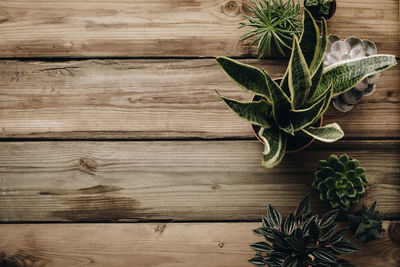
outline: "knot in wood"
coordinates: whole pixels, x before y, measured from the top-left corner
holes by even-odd
[[[231,0],[225,3],[222,8],[223,13],[230,15],[234,15],[234,16],[239,14],[240,12],[240,6],[241,6],[237,1]]]
[[[79,160],[78,169],[80,170],[87,173],[92,174],[96,171],[97,167],[97,163],[93,160],[88,158],[83,157]]]

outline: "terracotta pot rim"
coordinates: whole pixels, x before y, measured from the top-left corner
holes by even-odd
[[[294,150],[286,150],[286,153],[291,154],[291,153],[295,153],[303,150],[310,146],[315,140],[315,138],[311,138],[310,142],[309,142],[305,145],[304,146]],[[259,141],[259,143],[260,141],[263,145],[264,143],[255,131],[253,125],[254,124],[250,124],[253,133]],[[323,115],[320,120],[320,127],[322,126],[323,122]],[[283,76],[282,78],[277,78],[273,81],[282,80]],[[257,95],[253,96],[252,100],[256,97],[256,96]]]

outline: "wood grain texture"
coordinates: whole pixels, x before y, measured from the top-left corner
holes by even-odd
[[[252,96],[244,92],[223,73],[212,58],[200,60],[92,60],[57,62],[27,61],[0,61],[0,138],[120,138],[143,139],[178,138],[253,138],[249,124],[232,113],[218,97],[214,90],[218,90],[226,96],[242,100],[250,100]],[[366,97],[351,111],[345,114],[330,108],[325,117],[325,123],[338,122],[345,132],[347,138],[377,138],[400,137],[400,65],[383,73],[377,85],[377,91],[372,96]],[[278,60],[242,60],[246,62],[264,68],[275,78],[284,74],[286,62]]]
[[[31,1],[16,0],[12,1],[0,1],[0,57],[111,57],[130,56],[134,57],[151,56],[214,56],[218,55],[239,56],[249,53],[246,43],[239,43],[240,37],[247,29],[238,29],[239,23],[249,11],[245,0],[209,0],[201,1],[191,0],[115,1],[104,0],[74,1],[65,0],[53,1]],[[329,31],[344,37],[355,36],[373,40],[381,53],[400,55],[399,10],[399,2],[395,0],[339,0],[336,15],[329,23]]]
[[[369,192],[362,200],[369,205],[376,200],[381,211],[387,213],[387,218],[396,218],[400,216],[400,141],[343,141],[333,144],[313,144],[310,150],[287,155],[282,163],[274,169],[264,169],[260,164],[263,148],[261,144],[255,141],[188,141],[130,142],[0,142],[0,222],[57,221],[136,221],[155,220],[198,221],[231,220],[257,220],[265,211],[266,203],[272,203],[286,214],[294,210],[299,200],[312,190],[311,184],[318,160],[326,158],[332,153],[339,154],[345,152],[351,156],[360,160],[367,170],[367,176],[370,182]],[[318,200],[317,193],[312,193],[312,204],[316,213],[329,208],[326,204]]]
[[[137,224],[40,224],[0,225],[0,263],[9,264],[4,266],[106,266],[159,267],[184,267],[188,266],[207,267],[222,267],[229,266],[236,267],[251,266],[247,261],[254,255],[248,244],[263,240],[253,235],[251,230],[258,227],[260,223],[189,223],[147,224],[139,223]],[[383,240],[360,244],[353,239],[354,244],[359,248],[360,252],[344,256],[357,266],[395,267],[400,265],[400,246],[389,239],[387,230],[383,235]],[[388,227],[389,222],[384,222],[384,228]]]

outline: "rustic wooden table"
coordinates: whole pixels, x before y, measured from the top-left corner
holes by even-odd
[[[248,245],[260,239],[250,232],[257,225],[269,202],[287,214],[309,190],[317,162],[333,153],[345,152],[358,159],[366,168],[371,187],[363,202],[369,205],[377,199],[379,209],[387,213],[384,226],[397,226],[400,213],[400,65],[382,74],[376,93],[366,98],[346,115],[330,109],[325,118],[325,122],[338,122],[346,133],[345,139],[335,144],[315,143],[305,151],[287,156],[279,167],[269,170],[260,165],[261,146],[252,135],[249,125],[230,112],[215,94],[214,88],[233,98],[249,100],[251,96],[242,92],[220,71],[213,57],[220,55],[241,57],[245,62],[266,68],[275,77],[281,76],[286,63],[284,59],[255,60],[238,40],[244,31],[236,28],[248,9],[242,0],[154,0],[150,1],[74,0],[43,1],[1,0],[0,7],[0,188],[0,266],[141,266],[187,267],[251,266],[246,262],[253,254]],[[339,0],[336,16],[328,23],[329,31],[342,37],[357,36],[375,41],[380,53],[400,55],[399,0]],[[362,252],[346,258],[359,266],[400,266],[400,246],[385,232],[383,240],[365,245],[356,244]],[[317,213],[328,207],[312,194],[312,205]]]

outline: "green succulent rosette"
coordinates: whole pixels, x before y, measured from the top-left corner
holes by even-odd
[[[319,163],[319,167],[314,176],[315,179],[312,185],[314,189],[319,191],[321,199],[328,202],[334,208],[339,208],[343,210],[348,210],[351,205],[358,203],[361,197],[365,194],[368,181],[366,177],[366,170],[360,166],[360,162],[355,159],[350,159],[345,153],[339,157],[335,155],[331,155],[328,160],[321,160]]]

